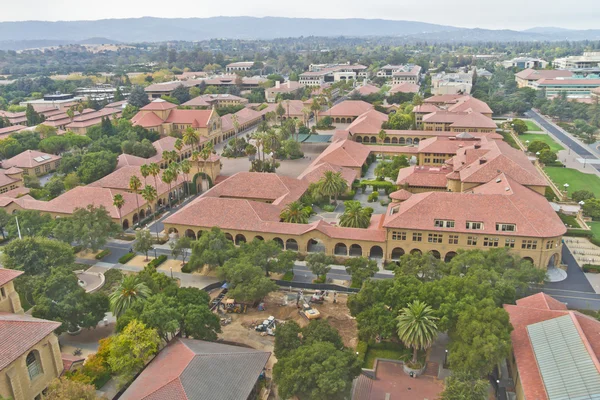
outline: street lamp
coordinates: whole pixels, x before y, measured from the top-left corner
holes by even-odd
[[[579,205],[582,206],[586,203],[582,200],[583,201],[578,202]]]
[[[153,247],[155,258],[156,260],[157,256],[157,252],[155,247]]]
[[[173,279],[173,270],[171,265],[170,268],[171,279]]]
[[[540,154],[540,153],[539,151],[535,153],[538,158]]]

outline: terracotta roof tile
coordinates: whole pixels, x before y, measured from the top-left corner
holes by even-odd
[[[175,109],[177,108],[177,105],[162,99],[156,99],[151,102],[145,106],[141,108],[141,110],[146,111],[159,111]],[[182,85],[181,83],[177,83],[177,87],[176,85],[175,88]],[[145,89],[147,91],[151,88],[149,87]]]
[[[374,109],[371,109],[360,115],[345,129],[352,134],[378,134],[382,127],[383,123],[388,121],[388,116]]]
[[[2,286],[13,280],[19,276],[23,274],[23,271],[8,269],[0,267],[0,286]]]
[[[165,122],[153,112],[144,112],[140,111],[133,117],[131,121],[133,126],[141,126],[147,128],[157,127],[163,124]]]
[[[145,180],[141,173],[141,166],[123,166],[110,174],[88,185],[88,187],[92,187],[113,189],[117,191],[129,191],[129,183],[132,176],[137,176],[143,184]],[[169,185],[164,182],[160,179],[163,171],[157,177],[158,190],[157,191],[159,196],[169,192]],[[184,178],[182,174],[179,174],[176,181],[172,181],[171,188],[176,187],[184,182]],[[146,184],[154,187],[155,185],[154,178],[150,175],[146,180]]]
[[[9,159],[2,161],[2,167],[5,168],[15,167],[22,168],[34,168],[41,165],[61,159],[61,157],[56,155],[41,152],[34,150],[27,150]],[[39,161],[35,159],[39,157]]]
[[[335,105],[328,110],[324,112],[320,113],[320,116],[350,116],[356,117],[364,113],[369,110],[375,108],[371,104],[364,101],[358,100],[345,100]]]
[[[326,171],[341,172],[342,176],[347,183],[349,188],[357,177],[358,177],[358,173],[354,170],[347,168],[335,165],[326,162],[321,164],[312,165],[312,164],[299,175],[297,179],[304,179],[310,183],[315,183],[319,181],[323,176]]]
[[[420,86],[416,84],[409,82],[405,82],[395,85],[394,85],[390,88],[389,93],[393,94],[396,93],[418,93],[420,89]]]
[[[312,166],[323,162],[327,162],[331,164],[346,167],[362,167],[370,153],[369,147],[349,140],[339,140],[329,145],[313,162]]]

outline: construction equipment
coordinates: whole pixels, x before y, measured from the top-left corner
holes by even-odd
[[[260,324],[255,327],[255,330],[259,332],[266,332],[270,335],[274,335],[274,333],[273,332],[276,326],[276,321],[274,316],[269,316],[269,318],[265,320]]]
[[[227,288],[223,288],[219,295],[214,299],[211,302],[211,308],[210,306],[211,311],[218,310],[219,307],[226,295],[228,291],[228,289]]]
[[[231,317],[228,317],[224,318],[220,318],[220,324],[223,326],[230,324],[232,322],[232,318]]]
[[[234,299],[227,299],[224,301],[225,311],[228,313],[245,313],[247,308],[247,305],[239,303],[236,303]]]
[[[321,317],[320,312],[316,309],[312,307],[308,304],[304,303],[301,309],[298,310],[299,314],[309,320],[318,319]]]
[[[325,291],[318,291],[312,295],[309,301],[312,303],[320,304],[324,303],[325,299]]]

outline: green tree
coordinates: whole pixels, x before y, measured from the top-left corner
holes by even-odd
[[[96,389],[93,385],[75,381],[64,376],[63,377],[57,378],[51,381],[44,395],[44,400],[64,400],[68,399],[89,400],[101,400],[101,398],[96,395]]]
[[[511,122],[511,126],[516,134],[519,135],[524,134],[528,129],[526,122],[520,119],[515,119]]]
[[[283,398],[289,398],[296,395],[301,399],[321,400],[342,399],[349,397],[353,379],[361,373],[360,363],[353,351],[337,349],[334,344],[327,342],[315,342],[310,345],[302,346],[277,362],[274,368],[274,379],[278,386],[278,393]]]
[[[131,275],[123,278],[118,287],[110,294],[110,303],[113,314],[118,318],[126,311],[139,301],[143,301],[150,296],[151,293],[149,288],[145,284],[141,282],[139,276]]]
[[[115,170],[117,163],[117,155],[109,151],[101,151],[99,152],[87,153],[82,156],[81,163],[77,171],[79,177],[84,184],[88,184],[98,180],[109,174]]]
[[[136,208],[136,213],[138,216],[138,224],[140,220],[139,217],[140,206],[139,208],[139,197],[138,195],[142,187],[142,183],[140,179],[136,176],[132,175],[129,182],[129,189],[135,194],[137,207]]]
[[[302,343],[300,335],[303,329],[294,320],[290,320],[281,325],[278,326],[275,332],[274,349],[274,354],[278,360],[281,359],[292,351],[300,347]]]
[[[352,280],[352,287],[361,287],[363,282],[368,279],[372,277],[379,269],[376,260],[371,260],[365,257],[354,257],[347,260],[345,264],[346,268],[346,272],[351,276]]]
[[[71,172],[65,176],[64,181],[63,179],[64,186],[66,190],[70,190],[74,188],[75,187],[80,185],[80,181],[79,177],[76,172]]]
[[[228,297],[235,298],[237,302],[252,304],[262,299],[271,292],[276,291],[278,287],[275,283],[265,276],[264,272],[261,267],[254,265],[246,259],[240,258],[233,258],[226,261],[225,264],[217,269],[217,273],[220,279],[227,281],[229,285]]]
[[[142,198],[149,204],[150,210],[154,205],[154,209],[156,209],[156,203],[158,195],[155,188],[149,185],[146,185],[141,192]],[[158,242],[159,240],[158,224],[156,222],[156,212],[152,213],[156,231],[156,236]]]
[[[261,267],[265,272],[265,276],[269,276],[271,272],[283,273],[292,270],[297,257],[296,253],[292,251],[283,251],[279,245],[273,241],[252,240],[252,242],[243,244],[240,248],[239,257],[246,259],[252,264]]]
[[[70,218],[75,236],[75,242],[84,249],[88,249],[94,252],[105,246],[109,238],[112,237],[121,230],[120,226],[114,223],[104,206],[96,207],[89,205],[85,208],[76,208]]]
[[[9,222],[12,218],[6,211],[4,208],[0,209],[0,230],[2,234],[3,239],[6,239],[5,233],[5,229]]]
[[[383,124],[383,129],[405,130],[410,129],[413,122],[412,117],[408,115],[398,112],[389,117],[389,121]]]
[[[38,113],[36,112],[31,104],[27,104],[26,113],[26,122],[27,126],[35,126],[43,122],[44,121],[44,117]]]
[[[502,308],[496,306],[492,299],[485,299],[476,304],[467,306],[459,313],[456,328],[451,334],[451,341],[448,359],[452,370],[482,377],[492,372],[493,368],[510,354],[511,348],[511,342],[510,333],[512,329],[507,312]]]
[[[367,208],[363,208],[360,202],[354,200],[344,201],[345,208],[344,213],[341,215],[339,224],[343,227],[360,228],[366,228],[370,225],[370,221],[371,213]]]
[[[110,352],[107,360],[111,370],[116,376],[118,381],[123,385],[132,380],[135,376],[145,365],[150,358],[157,353],[160,345],[160,339],[155,329],[148,328],[142,323],[134,320],[119,334],[112,339],[110,348]]]
[[[35,236],[46,237],[50,235],[55,224],[55,222],[50,214],[41,212],[34,210],[19,210],[14,214],[14,218],[10,218],[6,228],[10,237],[19,237],[19,230],[22,237],[29,236]]]
[[[199,136],[198,132],[193,128],[191,127],[187,127],[183,133],[183,142],[187,145],[191,146],[193,151],[195,149],[199,142],[200,137]]]
[[[117,208],[119,216],[120,223],[121,227],[123,225],[122,221],[122,217],[121,210],[125,204],[125,200],[121,194],[115,194],[113,197],[113,205]]]
[[[557,159],[557,154],[549,149],[546,149],[541,151],[539,156],[538,157],[539,161],[544,164],[548,165],[549,164],[555,163]]]
[[[191,337],[198,340],[207,340],[212,341],[217,340],[217,334],[221,332],[220,320],[218,316],[212,312],[206,303],[204,304],[188,304],[183,307],[183,323],[181,329],[183,333],[186,337]]]
[[[383,144],[388,135],[386,131],[382,129],[382,130],[379,131],[378,135],[379,141],[380,139],[381,144]]]
[[[341,172],[325,171],[322,178],[317,182],[318,187],[320,192],[323,196],[329,196],[331,202],[333,196],[336,202],[338,196],[346,192],[348,188],[348,186],[344,178],[342,177]]]
[[[135,85],[131,90],[130,95],[128,99],[128,104],[137,108],[141,108],[150,103],[148,96],[145,92],[143,87]]]
[[[595,194],[593,192],[586,190],[580,190],[573,192],[571,196],[572,199],[577,202],[584,201],[584,202],[588,200],[588,199],[592,199],[595,198]]]
[[[143,305],[143,310],[139,316],[139,318],[147,327],[155,329],[159,336],[166,342],[172,339],[179,329],[182,316],[176,306],[176,300],[163,294],[158,294],[148,298]]]
[[[40,237],[24,237],[26,238],[13,240],[3,247],[2,264],[5,268],[14,269],[23,271],[28,275],[42,275],[50,272],[51,267],[57,267],[68,266],[74,263],[75,259],[72,248],[69,244],[56,240]]]
[[[149,230],[145,229],[140,229],[135,233],[136,240],[133,246],[133,250],[137,252],[144,253],[146,257],[145,261],[148,261],[148,252],[153,249],[153,241],[152,236]]]
[[[192,244],[192,254],[188,263],[192,269],[201,269],[206,265],[213,269],[224,264],[226,260],[236,255],[237,252],[232,241],[228,239],[222,231],[218,227],[213,227],[210,231],[204,232],[197,241]]]
[[[311,253],[306,256],[306,263],[311,272],[319,278],[325,277],[330,270],[331,270],[331,266],[334,262],[334,258],[330,256],[325,255],[322,251],[318,253]]]
[[[408,347],[413,348],[413,354],[411,362],[414,366],[418,364],[418,350],[425,350],[431,346],[436,337],[438,332],[436,323],[437,317],[434,316],[432,308],[420,301],[414,301],[404,308],[397,319],[398,323],[398,336],[403,343]]]
[[[40,281],[41,285],[34,292],[35,305],[31,314],[35,317],[61,322],[62,326],[56,330],[57,334],[66,331],[75,331],[79,328],[93,328],[104,316],[109,307],[108,297],[102,293],[86,294],[84,289],[79,286],[77,277],[66,267],[56,267],[51,270],[50,274]]]
[[[312,213],[312,207],[308,206],[304,206],[300,201],[294,201],[287,204],[280,214],[280,217],[283,222],[290,223],[303,224],[307,224],[311,213]]]
[[[328,342],[334,345],[335,349],[340,349],[344,348],[343,340],[338,331],[325,320],[314,320],[302,329],[303,345],[309,345],[318,342]]]
[[[441,395],[441,400],[482,400],[488,396],[489,382],[487,379],[482,379],[478,377],[473,377],[463,373],[454,373],[446,379],[445,388]]]
[[[185,236],[180,237],[176,239],[178,240],[169,243],[171,250],[171,255],[176,259],[181,257],[182,261],[182,265],[185,265],[185,261],[188,255],[188,251],[191,247],[192,242],[191,238]]]

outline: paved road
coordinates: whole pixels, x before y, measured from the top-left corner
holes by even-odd
[[[534,120],[569,148],[584,159],[589,159],[598,160],[597,156],[567,135],[560,129],[550,123],[538,113],[534,110],[530,110],[525,113],[526,116]],[[600,164],[592,164],[592,167],[600,171]]]

